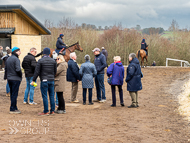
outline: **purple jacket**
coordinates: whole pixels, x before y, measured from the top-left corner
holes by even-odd
[[[124,68],[121,62],[116,62],[118,63],[113,63],[108,67],[107,72],[107,76],[113,75],[112,76],[112,84],[110,85],[123,85],[124,72]]]

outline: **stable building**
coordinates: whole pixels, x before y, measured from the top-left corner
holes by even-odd
[[[32,15],[21,5],[0,5],[0,45],[4,47],[3,48],[4,52],[6,52],[6,46],[8,46],[12,49],[15,45],[21,49],[21,54],[19,58],[22,61],[25,55],[26,56],[30,49],[30,48],[35,47],[39,53],[40,51],[41,53],[41,35],[49,35],[52,33],[46,28]]]

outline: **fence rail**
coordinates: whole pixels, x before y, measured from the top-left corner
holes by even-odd
[[[168,58],[166,58],[166,67],[168,67],[168,62],[169,60],[174,61],[182,62],[181,63],[181,68],[183,65],[184,62],[184,67],[189,67],[190,65],[188,61],[176,59]]]

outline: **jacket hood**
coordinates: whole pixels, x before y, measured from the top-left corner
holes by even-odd
[[[121,62],[121,61],[117,62],[116,61],[116,65],[121,66],[123,66]]]
[[[139,64],[139,60],[136,58],[135,58],[130,62],[132,63]]]

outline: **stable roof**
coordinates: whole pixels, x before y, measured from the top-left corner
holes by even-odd
[[[42,24],[31,14],[21,5],[0,5],[0,12],[3,12],[1,11],[5,12],[9,11],[14,12],[22,16],[37,29],[40,31],[40,34],[45,35],[50,35],[51,33],[51,31],[49,30]]]

